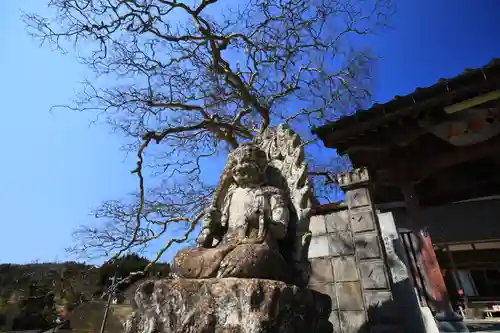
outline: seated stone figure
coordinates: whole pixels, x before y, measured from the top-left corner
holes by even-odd
[[[175,256],[172,268],[178,278],[146,281],[137,289],[132,306],[134,310],[126,325],[125,333],[178,333],[182,332],[199,333],[219,333],[223,332],[256,333],[272,332],[293,333],[313,332],[318,333],[333,333],[333,327],[329,320],[332,308],[330,297],[305,287],[307,282],[308,262],[304,255],[307,248],[302,242],[308,239],[310,205],[313,199],[308,180],[302,145],[296,135],[284,126],[267,129],[250,143],[243,144],[232,152],[215,192],[211,206],[205,216],[196,248],[184,249]]]
[[[272,279],[294,284],[297,273],[297,262],[301,260],[296,253],[301,245],[297,243],[297,211],[301,207],[295,207],[290,196],[290,184],[296,187],[300,177],[292,173],[285,179],[279,169],[293,170],[300,169],[302,156],[294,156],[298,161],[289,156],[294,147],[285,142],[281,142],[286,151],[279,152],[279,138],[275,136],[267,141],[253,142],[242,144],[231,153],[215,194],[212,207],[206,213],[202,230],[197,240],[199,246],[180,251],[174,258],[173,270],[179,277],[199,279],[216,277],[221,278],[230,277]],[[307,197],[309,193],[307,185],[306,191],[295,191],[295,197]],[[276,156],[274,163],[270,163],[268,154]],[[270,168],[278,171],[271,177]],[[302,215],[306,218],[308,213],[304,210]],[[289,231],[291,223],[296,225]],[[270,151],[274,146],[275,152]]]

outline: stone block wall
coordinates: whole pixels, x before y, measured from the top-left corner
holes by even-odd
[[[400,314],[395,306],[384,247],[376,215],[371,201],[369,189],[364,181],[340,183],[346,193],[346,203],[337,207],[329,212],[316,215],[311,218],[310,229],[312,236],[308,254],[312,269],[309,287],[330,296],[332,300],[332,311],[330,319],[334,327],[334,332],[346,333],[377,332],[401,332]]]

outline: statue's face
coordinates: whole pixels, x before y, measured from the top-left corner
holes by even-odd
[[[264,177],[264,173],[267,163],[265,154],[257,147],[250,144],[244,144],[232,153],[232,157],[233,163],[232,172],[235,182],[241,186],[256,185],[260,184]]]
[[[233,177],[236,183],[241,186],[250,185],[255,185],[259,184],[262,180],[263,176],[262,170],[259,168],[258,164],[252,161],[239,160],[233,169]]]

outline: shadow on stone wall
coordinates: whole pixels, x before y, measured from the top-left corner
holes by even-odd
[[[311,222],[316,224],[311,227],[314,240],[310,246],[316,247],[309,252],[312,269],[312,274],[309,284],[311,288],[329,296],[333,302],[330,320],[334,328],[334,332],[345,333],[372,332],[400,332],[421,333],[425,332],[420,309],[409,274],[409,270],[405,264],[405,257],[398,239],[387,238],[385,246],[380,239],[381,235],[366,226],[367,232],[354,232],[345,209],[340,209],[326,214],[316,215]],[[357,219],[357,223],[376,223],[363,211],[357,215],[364,214],[363,219]],[[386,246],[393,253],[389,256],[382,255]]]
[[[390,307],[395,307],[393,311],[400,312],[403,326],[409,332],[416,333],[425,332],[425,328],[420,308],[420,305],[417,298],[414,285],[411,279],[411,270],[409,262],[400,237],[397,239],[392,239],[392,247],[395,251],[397,262],[390,258],[388,258],[388,266],[390,273],[394,265],[404,265],[400,268],[407,270],[399,272],[399,276],[391,278],[392,282],[393,304],[389,304]]]

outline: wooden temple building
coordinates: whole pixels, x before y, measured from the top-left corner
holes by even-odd
[[[354,168],[365,168],[369,172],[371,197],[377,212],[391,212],[401,237],[406,243],[408,257],[415,262],[410,269],[420,302],[429,303],[443,299],[466,318],[488,318],[500,312],[500,60],[494,60],[484,67],[465,71],[453,79],[442,79],[432,86],[418,89],[406,96],[399,96],[384,104],[376,104],[368,110],[358,112],[313,130],[326,147],[333,148],[341,155],[348,155]],[[417,246],[409,244],[413,241],[404,235],[417,233],[421,241]],[[439,304],[431,307],[436,314],[440,311]]]

